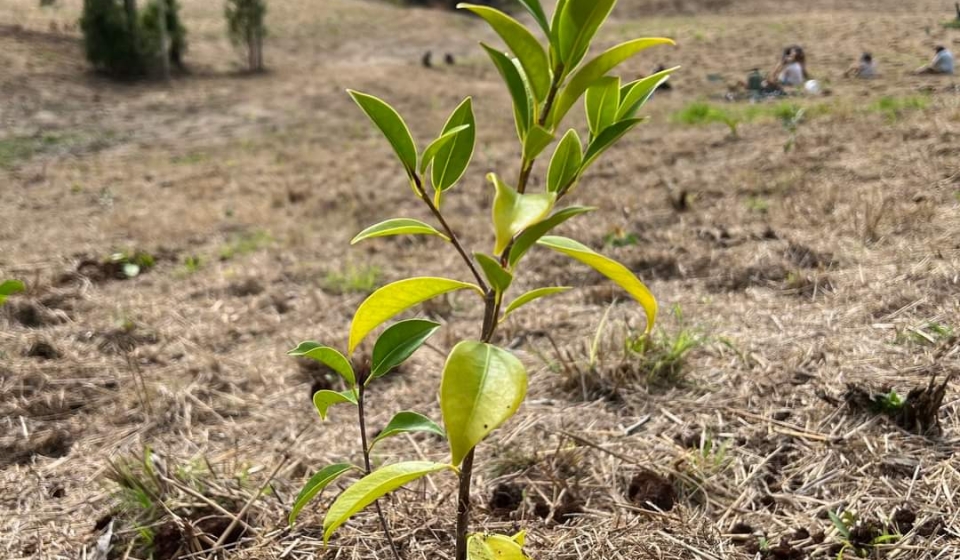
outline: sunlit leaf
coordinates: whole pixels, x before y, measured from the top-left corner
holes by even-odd
[[[387,220],[369,227],[357,234],[351,241],[351,245],[373,238],[390,236],[405,235],[435,235],[449,241],[448,237],[431,226],[419,220],[403,218]]]
[[[312,500],[326,487],[340,476],[349,470],[358,468],[348,463],[340,463],[327,466],[312,476],[302,489],[296,498],[292,509],[288,518],[288,524],[293,525],[304,507]]]
[[[424,174],[429,165],[436,158],[438,151],[449,143],[461,132],[467,130],[471,126],[466,124],[451,128],[449,131],[445,131],[425,148],[420,160],[419,169],[420,175]]]
[[[523,553],[522,548],[524,540],[524,533],[522,532],[512,537],[497,535],[475,534],[468,537],[467,560],[531,560]]]
[[[590,44],[601,26],[607,18],[617,0],[567,0],[560,15],[559,28],[557,32],[557,42],[560,56],[566,67],[571,70],[582,60],[589,48]]]
[[[377,339],[372,354],[371,376],[370,380],[381,377],[408,359],[431,336],[439,329],[440,324],[432,321],[421,319],[412,319],[401,321],[387,328]]]
[[[631,118],[626,120],[618,122],[604,129],[597,137],[592,140],[588,146],[583,159],[580,172],[584,171],[604,152],[611,147],[628,132],[637,125],[644,122],[645,118]]]
[[[25,291],[25,286],[23,282],[18,280],[6,280],[0,284],[0,305],[2,305],[9,296]]]
[[[353,90],[347,91],[358,105],[380,130],[390,143],[406,170],[408,174],[413,174],[417,167],[417,151],[415,143],[409,130],[402,118],[391,106],[379,98]]]
[[[506,292],[513,280],[513,275],[502,268],[498,260],[482,253],[475,253],[474,255],[490,284],[500,293]]]
[[[495,226],[496,238],[494,253],[501,254],[516,234],[544,219],[552,209],[556,199],[556,193],[521,194],[511,187],[506,185],[494,174],[489,174],[488,179],[496,186],[496,193],[493,205],[493,222]]]
[[[620,77],[602,77],[587,89],[584,101],[588,124],[592,137],[596,137],[603,130],[615,122],[620,105]]]
[[[545,12],[539,0],[518,0],[531,15],[543,31],[545,35],[549,38],[551,34],[547,17]]]
[[[593,207],[585,207],[575,206],[563,209],[557,212],[548,218],[530,227],[522,232],[516,239],[511,250],[508,262],[511,268],[515,267],[523,256],[539,239],[564,222],[578,215],[595,210]]]
[[[456,135],[452,140],[439,149],[434,159],[431,176],[434,189],[438,191],[444,191],[450,188],[462,177],[468,166],[474,152],[476,133],[475,121],[472,106],[472,100],[468,97],[455,109],[447,121],[443,130],[444,134],[464,125],[470,127]]]
[[[312,359],[321,363],[332,369],[344,378],[351,387],[356,384],[356,378],[351,364],[339,351],[312,341],[301,342],[295,349],[289,351],[288,355]]]
[[[538,299],[548,296],[568,291],[573,288],[567,287],[546,287],[529,291],[523,294],[509,304],[504,311],[502,320],[505,320],[508,316],[521,307]]]
[[[668,80],[672,72],[676,71],[680,67],[676,67],[667,69],[636,81],[625,85],[621,88],[620,101],[621,105],[617,114],[616,120],[620,121],[626,119],[634,117],[639,110],[649,99],[659,86]]]
[[[355,349],[369,333],[380,325],[413,306],[448,292],[465,289],[473,289],[482,295],[482,290],[475,285],[450,279],[430,277],[419,277],[398,281],[378,289],[365,300],[356,311],[350,329],[348,352],[352,354]]]
[[[548,168],[547,179],[547,191],[559,193],[570,187],[577,178],[582,162],[582,145],[576,130],[570,129],[562,138],[553,154]]]
[[[554,135],[543,127],[535,124],[529,130],[524,140],[523,149],[523,158],[527,161],[532,161],[539,156],[554,139]]]
[[[556,236],[545,236],[539,240],[538,244],[544,246],[573,258],[593,268],[620,286],[632,296],[643,308],[647,318],[646,332],[650,333],[657,318],[658,306],[656,300],[648,289],[631,271],[621,264],[592,250],[579,242],[567,238]]]
[[[611,48],[598,56],[583,66],[573,74],[558,96],[550,114],[550,122],[555,126],[559,124],[567,113],[592,84],[601,78],[618,65],[641,51],[653,46],[667,44],[675,44],[672,40],[664,38],[645,38],[626,42]]]
[[[513,103],[518,136],[523,139],[532,124],[534,103],[525,78],[522,72],[522,67],[508,56],[486,44],[480,43],[490,57],[507,86]]]
[[[349,487],[339,495],[326,514],[323,525],[324,531],[324,544],[328,541],[333,532],[355,514],[385,495],[397,489],[406,484],[429,474],[452,468],[451,465],[421,461],[392,464],[381,468],[366,476]]]
[[[461,9],[466,9],[476,14],[485,20],[497,33],[520,62],[530,82],[532,90],[537,100],[542,102],[546,97],[550,87],[551,79],[547,54],[535,36],[521,24],[509,16],[500,11],[490,7],[461,3],[457,7]]]
[[[321,390],[314,393],[313,398],[314,405],[322,420],[326,420],[329,408],[334,405],[345,403],[357,404],[357,397],[352,389],[342,392],[338,392],[327,390]]]
[[[413,433],[417,432],[430,433],[442,437],[446,437],[443,429],[427,417],[415,412],[409,411],[404,411],[396,414],[371,443],[370,448],[380,441],[404,433]]]
[[[454,465],[459,465],[467,454],[491,432],[516,413],[526,393],[527,387],[527,375],[524,367],[518,359],[507,351],[492,345],[475,341],[463,341],[454,347],[447,359],[443,372],[440,393],[440,402]]]

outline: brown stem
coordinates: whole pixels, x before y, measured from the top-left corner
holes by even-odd
[[[359,380],[358,387],[358,397],[357,401],[358,407],[359,423],[365,470],[367,475],[372,472],[365,423],[364,398],[365,393],[364,386],[364,380]],[[384,535],[388,542],[392,551],[395,560],[403,560],[392,537],[389,526],[380,504],[379,499],[374,503]]]
[[[445,231],[450,240],[466,264],[475,278],[479,286],[484,293],[489,291],[488,286],[471,258],[462,245],[459,239],[452,229],[446,221],[442,214],[425,191],[420,177],[414,173],[412,175],[417,193],[426,204]]]

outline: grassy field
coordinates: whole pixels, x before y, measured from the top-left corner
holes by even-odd
[[[629,78],[662,64],[684,66],[645,109],[651,118],[590,171],[570,203],[591,199],[600,219],[565,224],[563,232],[624,262],[650,286],[665,311],[653,340],[641,340],[644,313],[599,276],[545,251],[534,253],[516,291],[538,284],[579,287],[516,314],[497,336],[523,360],[531,374],[531,396],[518,415],[478,449],[476,525],[487,531],[529,530],[528,553],[540,560],[822,558],[960,559],[960,377],[948,382],[934,426],[886,411],[911,392],[951,379],[960,366],[960,79],[911,76],[940,43],[960,52],[960,31],[942,26],[954,9],[944,0],[855,2],[744,0],[623,0],[601,35],[603,46],[635,36],[673,36],[679,46],[649,52],[625,66]],[[190,72],[169,84],[115,83],[89,72],[76,26],[82,0],[41,8],[35,0],[5,0],[0,10],[0,278],[23,278],[30,290],[0,309],[0,558],[94,558],[98,537],[110,531],[111,558],[200,558],[229,526],[226,559],[389,558],[373,514],[361,514],[321,550],[322,507],[315,504],[292,529],[284,521],[300,485],[323,464],[357,458],[355,425],[345,413],[320,423],[310,401],[313,389],[334,384],[323,372],[284,355],[299,341],[314,338],[341,347],[354,309],[377,286],[412,275],[449,275],[463,266],[431,240],[379,241],[351,248],[348,240],[365,226],[399,214],[425,220],[388,148],[344,92],[347,87],[379,95],[400,109],[423,145],[462,98],[472,94],[480,128],[473,167],[447,202],[449,217],[470,247],[485,246],[491,191],[484,174],[515,175],[518,158],[508,96],[476,41],[497,41],[479,20],[365,0],[271,1],[265,75],[248,76],[225,36],[221,2],[182,0]],[[445,324],[431,345],[371,394],[373,426],[382,426],[399,407],[439,417],[436,389],[443,358],[454,341],[475,334],[481,306],[464,295],[431,303],[423,312]],[[450,559],[456,481],[440,475],[393,495],[385,503],[406,559]],[[723,95],[753,67],[769,68],[790,42],[804,45],[811,72],[830,94],[759,104],[726,102]],[[841,74],[866,49],[880,62],[880,79],[847,81]],[[400,439],[378,448],[378,464],[410,457],[411,442]],[[443,442],[416,436],[413,456],[443,461]],[[426,50],[455,56],[457,64],[423,68],[419,61]],[[536,167],[532,184],[541,185],[546,167]]]

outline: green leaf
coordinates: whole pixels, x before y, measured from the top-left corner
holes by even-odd
[[[549,164],[547,176],[547,191],[559,193],[563,192],[572,186],[578,177],[583,155],[581,141],[575,129],[570,129],[563,137],[557,147]]]
[[[851,536],[850,528],[832,511],[827,510],[828,515],[833,524],[844,538],[844,539],[849,540]]]
[[[441,437],[446,437],[443,429],[427,417],[415,412],[409,411],[404,411],[396,414],[391,420],[380,432],[370,445],[371,450],[377,442],[403,433],[423,432],[435,434]]]
[[[450,444],[453,464],[458,466],[470,451],[491,432],[516,413],[526,394],[527,386],[527,375],[524,367],[518,359],[507,351],[492,345],[475,341],[463,341],[454,347],[447,359],[443,372],[440,393],[440,402],[445,426]]]
[[[0,305],[2,305],[9,296],[19,293],[24,292],[26,288],[23,282],[18,280],[5,280],[0,286]]]
[[[527,162],[532,161],[542,153],[554,139],[554,134],[539,125],[533,125],[524,139],[523,146],[523,157]]]
[[[351,245],[373,238],[390,236],[405,235],[415,235],[419,234],[428,235],[435,235],[449,241],[448,237],[431,226],[419,220],[403,218],[397,218],[384,221],[369,227],[357,234],[351,241]]]
[[[342,392],[338,392],[327,390],[321,390],[316,392],[313,396],[313,402],[322,420],[326,420],[328,409],[333,405],[345,403],[357,404],[357,398],[352,389]]]
[[[556,193],[522,194],[518,193],[515,189],[503,183],[495,174],[491,173],[487,178],[495,185],[496,193],[493,205],[493,222],[495,227],[496,239],[494,254],[501,254],[509,244],[515,235],[532,225],[544,219],[552,209],[556,199]]]
[[[544,220],[525,230],[516,238],[509,257],[509,265],[512,270],[523,256],[539,239],[564,222],[578,215],[595,210],[593,207],[587,207],[575,206],[563,209]]]
[[[349,337],[348,352],[352,354],[355,349],[370,332],[388,320],[418,304],[448,292],[465,289],[472,289],[483,295],[482,291],[477,285],[449,279],[432,277],[417,277],[394,282],[375,291],[357,309],[352,322]]]
[[[675,44],[672,40],[664,38],[645,38],[625,42],[606,51],[595,58],[575,72],[560,93],[551,111],[549,122],[555,127],[559,124],[567,113],[592,84],[601,78],[618,65],[641,51],[653,46],[665,44]]]
[[[312,476],[302,489],[296,498],[292,509],[288,518],[288,524],[293,525],[304,507],[326,487],[340,476],[349,470],[358,468],[348,463],[341,463],[327,466]]]
[[[412,175],[417,168],[417,148],[410,132],[402,117],[388,104],[379,98],[353,90],[347,90],[357,104],[378,128],[390,143],[408,174]]]
[[[628,132],[646,119],[642,118],[631,118],[612,125],[603,130],[597,137],[592,140],[588,146],[579,172],[582,173],[604,152],[611,147]]]
[[[578,242],[568,238],[556,236],[545,236],[539,240],[538,244],[571,257],[593,268],[620,286],[632,296],[641,306],[644,310],[647,318],[646,332],[650,333],[657,318],[658,306],[656,300],[645,285],[628,269],[623,265],[596,252]]]
[[[602,77],[588,88],[585,97],[585,108],[589,127],[592,137],[596,137],[601,132],[616,121],[616,117],[620,106],[620,77]]]
[[[288,355],[313,359],[329,367],[343,377],[351,387],[356,385],[356,378],[351,364],[339,351],[312,341],[301,342],[295,349],[289,351]]]
[[[419,169],[420,175],[424,174],[429,165],[435,158],[440,149],[447,145],[451,141],[461,132],[467,130],[471,126],[466,124],[452,128],[448,131],[444,132],[427,147],[421,156]]]
[[[432,173],[432,183],[436,191],[444,191],[452,187],[465,173],[474,152],[476,133],[475,119],[472,108],[472,100],[468,97],[456,108],[447,121],[443,130],[444,134],[465,125],[470,127],[461,132],[450,142],[440,148],[433,162]]]
[[[324,544],[328,541],[333,532],[355,514],[385,495],[410,482],[432,473],[452,468],[451,465],[417,461],[392,464],[384,467],[364,477],[346,489],[332,504],[325,517],[323,526],[324,530]]]
[[[547,17],[545,12],[539,0],[518,0],[531,15],[543,31],[545,35],[549,38],[551,34]]]
[[[572,70],[578,65],[587,52],[594,37],[616,4],[616,0],[568,0],[564,6],[560,17],[559,28],[557,34],[557,42],[560,56],[566,67]]]
[[[465,3],[460,3],[457,7],[461,9],[467,9],[484,19],[494,30],[518,59],[530,81],[531,87],[536,99],[541,102],[546,99],[551,83],[551,79],[547,54],[534,35],[521,24],[509,16],[500,11],[493,8]]]
[[[371,380],[381,377],[408,359],[431,336],[439,329],[440,324],[432,321],[421,319],[411,319],[409,320],[401,321],[387,328],[377,339],[372,354],[371,376],[367,383]]]
[[[500,535],[476,534],[468,536],[467,560],[531,560],[523,553],[522,548],[525,535],[523,531],[512,537]]]
[[[568,291],[573,288],[567,287],[546,287],[529,291],[521,295],[507,306],[503,314],[501,321],[505,320],[508,316],[521,307],[538,299],[548,296]]]
[[[634,117],[639,110],[649,99],[660,85],[661,85],[669,79],[671,73],[677,70],[680,66],[667,69],[623,86],[620,91],[620,107],[617,114],[616,120],[621,121],[625,119]]]
[[[502,268],[499,261],[483,253],[473,253],[481,267],[487,279],[497,292],[504,293],[509,287],[513,279],[513,275]]]
[[[481,42],[481,45],[489,55],[505,83],[512,98],[518,135],[522,140],[532,124],[533,119],[534,103],[521,67],[511,58],[499,51]]]

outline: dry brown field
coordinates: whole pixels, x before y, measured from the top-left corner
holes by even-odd
[[[593,216],[566,224],[562,232],[624,262],[654,291],[664,311],[656,335],[665,345],[691,343],[678,361],[661,347],[668,373],[651,376],[652,360],[623,350],[644,321],[643,312],[600,276],[553,254],[533,252],[516,288],[564,284],[579,288],[517,313],[497,336],[528,365],[532,389],[520,413],[478,449],[475,527],[488,531],[529,530],[528,553],[539,560],[744,559],[855,558],[827,512],[847,512],[858,521],[849,540],[871,559],[960,559],[960,375],[960,289],[960,79],[911,76],[940,43],[960,53],[960,31],[940,26],[954,15],[949,1],[623,0],[600,34],[601,47],[638,36],[672,36],[679,46],[648,51],[625,65],[627,77],[649,72],[656,63],[684,66],[645,109],[650,118],[590,171],[570,202],[598,206]],[[314,470],[342,459],[359,461],[353,417],[335,412],[322,423],[311,406],[311,392],[333,378],[284,354],[301,339],[342,346],[354,308],[377,286],[413,275],[467,276],[455,254],[421,238],[348,245],[358,230],[392,216],[430,218],[411,194],[390,150],[344,92],[349,87],[384,97],[404,114],[421,145],[434,136],[459,100],[472,95],[479,125],[474,165],[446,203],[449,218],[471,248],[488,245],[489,171],[515,176],[518,154],[507,94],[477,42],[497,40],[480,21],[444,11],[411,9],[365,0],[270,0],[264,75],[247,76],[225,35],[221,1],[180,0],[188,35],[187,74],[163,83],[116,83],[89,71],[76,23],[82,1],[0,1],[0,278],[21,278],[30,288],[0,310],[0,558],[96,558],[97,539],[111,527],[111,558],[146,558],[143,535],[150,534],[155,558],[386,559],[389,552],[371,513],[357,515],[323,550],[321,522],[329,491],[291,529],[284,522],[294,495]],[[464,294],[432,303],[420,312],[444,323],[440,335],[370,394],[371,426],[382,426],[397,409],[413,409],[439,419],[436,390],[444,355],[456,340],[477,335],[481,306]],[[439,475],[393,494],[384,502],[405,559],[451,559],[455,478]],[[771,68],[783,46],[793,42],[805,46],[810,71],[830,93],[756,105],[725,102],[722,95],[752,67]],[[143,529],[131,521],[138,510],[114,481],[149,449],[165,479],[156,523]],[[862,401],[880,393],[906,394],[945,382],[943,401],[928,423],[874,413]],[[443,442],[419,436],[386,441],[374,460],[444,459]],[[735,136],[722,124],[686,124],[682,116],[695,103],[709,103],[742,121]],[[843,79],[842,72],[866,49],[879,61],[881,76],[872,82]],[[140,252],[156,263],[123,280],[105,258]],[[456,56],[456,65],[420,66],[426,50]],[[224,549],[207,550],[248,502]],[[801,107],[806,112],[793,134],[780,117]],[[533,185],[543,184],[544,164],[534,170]]]

